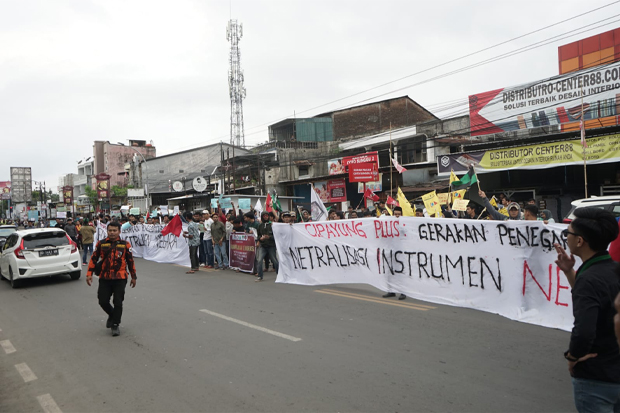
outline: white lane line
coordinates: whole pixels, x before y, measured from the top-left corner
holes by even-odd
[[[26,363],[22,363],[15,365],[15,367],[22,377],[25,382],[29,382],[37,379],[37,377],[27,365]]]
[[[259,326],[252,324],[211,311],[204,309],[200,309],[201,312],[215,316],[225,320],[233,322],[250,328],[270,334],[275,336],[289,340],[294,342],[301,341],[302,339],[285,334],[272,330]]]
[[[4,341],[0,341],[0,348],[1,346],[4,350],[6,354],[10,354],[16,352],[16,350],[9,340],[2,340]]]
[[[37,399],[39,402],[45,413],[62,413],[62,412],[56,403],[53,399],[50,394],[47,394],[39,396],[38,395]]]

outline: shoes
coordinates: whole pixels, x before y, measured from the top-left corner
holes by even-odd
[[[112,327],[112,336],[118,336],[120,335],[120,331],[119,326],[118,324],[114,324]]]
[[[262,282],[263,280],[263,278],[258,278],[254,281],[257,282]]]
[[[406,295],[402,294],[401,293],[398,299],[398,300],[402,300],[406,299]]]
[[[204,267],[207,268],[211,268],[211,269],[215,267],[212,267],[214,266],[208,265]]]
[[[106,323],[106,328],[112,328],[113,324],[113,321],[111,316],[109,316]]]
[[[386,298],[395,297],[396,294],[394,293],[387,293],[385,294],[381,297]]]
[[[81,264],[84,266],[89,265],[86,263]]]

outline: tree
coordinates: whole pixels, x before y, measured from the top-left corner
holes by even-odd
[[[117,187],[116,185],[111,187],[111,192],[113,197],[122,198],[128,197],[127,196],[127,188],[118,186]]]
[[[97,191],[86,185],[85,190],[85,194],[88,198],[91,205],[96,206],[98,205],[98,195]]]

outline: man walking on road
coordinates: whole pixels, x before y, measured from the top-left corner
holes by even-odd
[[[570,251],[570,257],[559,244],[554,244],[559,257],[555,262],[564,273],[572,289],[574,323],[568,351],[564,353],[572,379],[575,405],[579,412],[620,412],[620,356],[619,347],[614,332],[614,300],[620,291],[620,277],[618,273],[618,264],[612,260],[607,250],[609,243],[617,238],[619,231],[618,225],[614,217],[610,212],[596,208],[588,207],[574,210],[575,218],[563,233]],[[580,257],[583,263],[576,272],[573,268],[575,263],[574,256]]]
[[[107,238],[99,242],[91,258],[86,277],[87,285],[92,286],[92,274],[95,270],[97,262],[101,259],[101,271],[99,275],[98,298],[100,306],[109,315],[105,328],[112,328],[112,336],[120,336],[119,326],[121,321],[125,291],[127,283],[127,270],[132,275],[130,284],[133,289],[136,285],[137,276],[130,242],[120,239],[120,223],[111,221],[107,226],[108,234]],[[113,296],[113,307],[109,301]]]
[[[82,239],[83,251],[83,258],[82,256],[83,265],[86,266],[87,264],[87,255],[89,251],[92,256],[93,250],[94,236],[95,232],[95,228],[89,224],[88,218],[86,218],[83,224],[80,229],[80,234]]]
[[[77,229],[73,222],[72,218],[68,218],[65,226],[64,229],[67,234],[71,239],[71,240],[77,244],[78,241],[77,236],[78,234]]]

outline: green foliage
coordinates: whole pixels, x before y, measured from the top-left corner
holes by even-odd
[[[127,197],[127,188],[118,186],[117,187],[116,185],[111,187],[111,196],[113,197],[117,197],[122,198]]]
[[[98,205],[98,196],[97,191],[86,185],[85,190],[85,194],[88,198],[90,204],[95,206]]]

